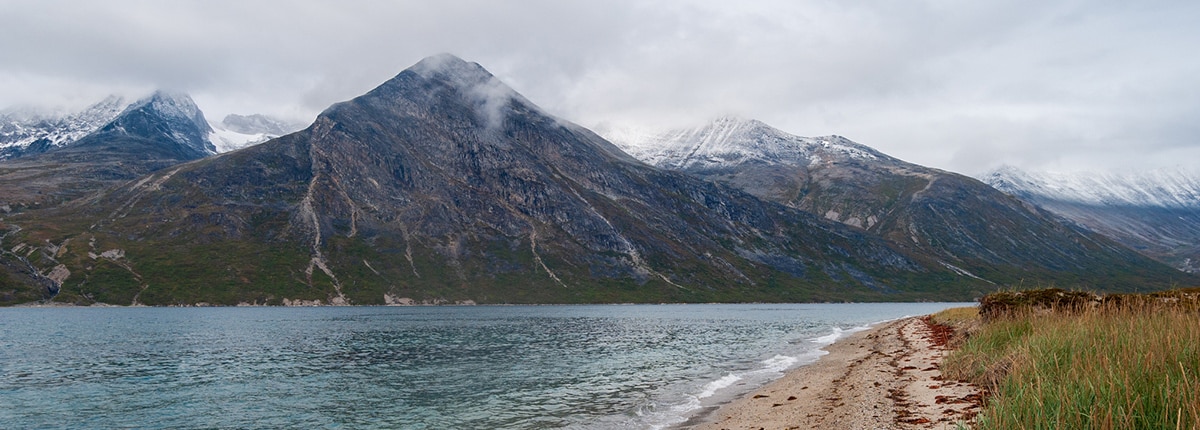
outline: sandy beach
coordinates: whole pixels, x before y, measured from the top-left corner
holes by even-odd
[[[908,318],[883,324],[849,336],[825,348],[828,353],[815,363],[795,369],[777,381],[715,410],[695,417],[677,428],[694,430],[793,429],[954,429],[959,421],[969,421],[979,410],[981,398],[978,388],[962,382],[942,380],[938,365],[947,353],[945,333],[921,318]]]

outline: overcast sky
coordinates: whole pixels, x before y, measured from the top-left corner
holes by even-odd
[[[189,92],[213,122],[230,113],[262,113],[307,123],[328,105],[360,95],[428,55],[447,52],[478,63],[554,115],[591,127],[602,123],[648,129],[698,124],[724,114],[758,119],[790,133],[805,136],[838,134],[911,162],[974,175],[1003,163],[1031,169],[1068,170],[1200,166],[1200,1],[982,1],[636,1],[251,1],[26,1],[0,0],[0,108],[19,105],[84,106],[113,92],[134,95],[160,88]]]

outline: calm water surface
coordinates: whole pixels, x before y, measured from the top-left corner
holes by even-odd
[[[276,308],[39,308],[0,309],[0,424],[5,428],[390,428],[414,429],[659,428],[682,421],[705,405],[717,404],[780,376],[785,370],[814,361],[822,348],[842,333],[872,323],[969,304],[917,304],[672,305],[581,306]]]

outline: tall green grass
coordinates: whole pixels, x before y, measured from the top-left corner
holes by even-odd
[[[1200,429],[1200,314],[1194,307],[1147,301],[1131,305],[1103,306],[1082,312],[1029,311],[987,322],[944,362],[943,369],[947,377],[971,380],[992,391],[988,404],[977,418],[976,429]]]

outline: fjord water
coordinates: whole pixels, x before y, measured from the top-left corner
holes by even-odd
[[[683,305],[270,308],[0,308],[0,423],[12,428],[587,428],[661,428],[780,376],[782,371],[814,361],[837,335],[879,321],[927,313],[962,304],[910,303],[898,304]]]

